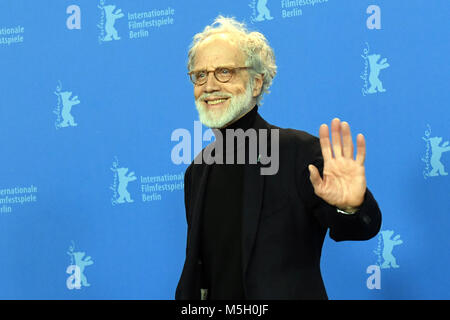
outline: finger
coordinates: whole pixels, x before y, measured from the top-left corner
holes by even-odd
[[[318,189],[322,183],[322,179],[317,168],[313,165],[309,165],[308,167],[310,174],[310,180],[313,186],[313,187],[315,191],[317,187]]]
[[[362,134],[358,134],[357,139],[357,150],[356,161],[362,165],[363,164],[364,164],[366,153],[365,139],[363,135]]]
[[[322,154],[324,161],[326,161],[332,158],[332,154],[330,142],[329,137],[329,132],[328,127],[325,123],[320,126],[319,133],[320,142]]]
[[[343,121],[341,125],[342,129],[343,150],[343,157],[353,159],[353,150],[354,150],[350,127],[348,123]]]
[[[332,148],[334,153],[334,158],[338,158],[342,157],[342,153],[341,134],[341,124],[339,119],[337,118],[336,118],[332,120],[331,125],[331,126]]]

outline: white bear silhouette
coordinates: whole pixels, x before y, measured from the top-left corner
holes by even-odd
[[[78,96],[76,96],[71,99],[70,98],[72,94],[72,92],[64,91],[66,92],[60,92],[59,94],[61,98],[63,106],[61,112],[61,116],[63,120],[59,125],[61,127],[73,126],[77,126],[77,123],[74,122],[74,119],[71,113],[72,106],[79,104]]]
[[[90,256],[88,256],[84,258],[85,254],[85,252],[73,252],[73,256],[75,261],[75,264],[80,268],[81,284],[84,286],[89,287],[90,285],[87,280],[87,278],[84,272],[85,267],[93,264],[94,263]]]
[[[257,21],[263,21],[265,17],[266,20],[271,20],[274,18],[272,17],[271,17],[269,9],[267,7],[267,0],[258,0],[257,6],[258,16],[254,19]]]
[[[116,20],[123,17],[124,15],[121,11],[121,9],[116,10],[116,12],[113,12],[116,7],[115,5],[107,5],[103,7],[103,8],[105,12],[106,16],[105,30],[106,34],[103,40],[104,41],[118,40],[122,39],[118,36],[118,33],[114,26]]]
[[[385,230],[380,232],[382,234],[383,240],[384,245],[382,255],[384,259],[384,261],[382,265],[381,266],[383,269],[392,267],[393,268],[399,268],[399,266],[396,261],[395,257],[393,256],[392,251],[394,246],[402,244],[403,242],[404,241],[400,240],[400,235],[395,236],[392,240],[391,238],[395,231],[391,230]]]
[[[442,154],[442,153],[450,151],[450,146],[446,146],[450,143],[447,141],[441,146],[440,147],[441,140],[442,142],[442,137],[432,137],[428,139],[430,143],[432,152],[430,163],[432,167],[432,169],[428,175],[431,176],[436,176],[440,175],[445,176],[449,174],[445,171],[444,165],[440,161]]]
[[[127,190],[128,183],[137,179],[133,172],[130,172],[127,176],[128,168],[118,168],[116,169],[119,179],[119,183],[117,191],[119,195],[119,198],[115,201],[118,203],[124,203],[125,201],[129,202],[133,202],[135,201],[131,199],[130,194]]]
[[[380,69],[381,70],[387,68],[390,66],[387,62],[386,64],[387,59],[385,58],[380,61],[380,63],[378,63],[379,58],[380,60],[380,55],[378,54],[373,54],[366,57],[368,58],[370,67],[369,82],[371,86],[368,90],[368,93],[384,92],[387,91],[383,88],[382,83],[379,78]]]

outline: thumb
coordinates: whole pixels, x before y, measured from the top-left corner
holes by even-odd
[[[321,178],[318,170],[315,166],[310,164],[308,167],[310,174],[310,180],[315,190],[322,182],[322,178]]]

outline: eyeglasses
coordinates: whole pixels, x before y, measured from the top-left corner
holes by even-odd
[[[213,72],[216,79],[220,82],[225,83],[231,80],[236,71],[240,69],[248,69],[251,67],[238,67],[234,68],[228,67],[219,67],[212,71],[202,70],[196,71],[192,71],[188,73],[193,84],[196,85],[202,85],[207,82],[207,79],[210,72]]]

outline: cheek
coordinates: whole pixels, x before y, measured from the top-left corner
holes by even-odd
[[[225,89],[223,90],[234,95],[241,95],[245,93],[246,91],[246,87],[244,83],[236,83],[228,85]]]
[[[246,91],[246,86],[244,85],[238,85],[240,86],[236,87],[235,92],[235,94],[240,95],[244,94]]]
[[[202,89],[199,87],[194,87],[194,97],[196,101],[202,94]]]

